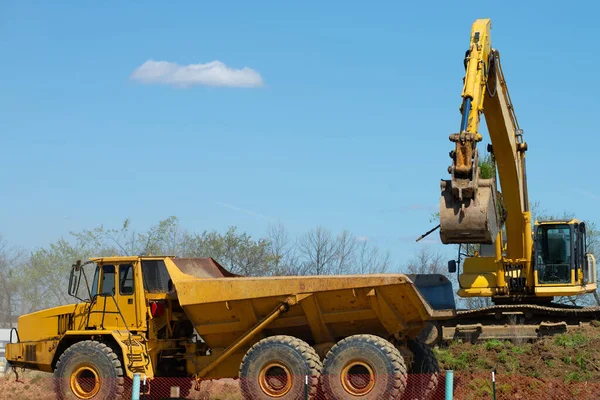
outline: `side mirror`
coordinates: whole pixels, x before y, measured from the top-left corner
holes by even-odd
[[[69,295],[77,298],[82,270],[81,267],[81,260],[76,260],[78,261],[74,264],[72,266],[69,282],[68,293]]]
[[[457,264],[455,260],[452,260],[448,261],[448,272],[451,273],[456,273],[457,269]]]

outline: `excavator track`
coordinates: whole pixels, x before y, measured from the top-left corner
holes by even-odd
[[[448,342],[458,340],[475,342],[493,339],[508,340],[534,341],[545,336],[564,333],[600,320],[600,307],[582,307],[555,303],[547,305],[522,304],[518,305],[497,305],[470,310],[457,310],[455,317],[449,320],[437,321],[422,333],[422,338],[430,344]]]
[[[529,304],[525,305],[497,305],[471,310],[461,310],[457,311],[457,317],[462,318],[474,318],[480,316],[501,312],[502,313],[514,312],[529,313],[532,315],[563,316],[586,316],[600,317],[600,307],[584,307],[559,304],[554,303],[550,306],[533,305]]]

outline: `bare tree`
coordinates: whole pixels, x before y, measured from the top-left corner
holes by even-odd
[[[408,262],[404,268],[404,270],[411,274],[445,274],[447,271],[445,260],[440,253],[427,247],[422,247],[416,255]]]
[[[298,248],[306,273],[314,275],[320,275],[329,274],[334,268],[334,264],[338,255],[336,241],[330,232],[319,225],[318,227],[310,231],[300,238],[298,244]]]
[[[18,265],[22,260],[23,252],[17,249],[9,247],[1,234],[0,236],[0,327],[8,328],[12,326],[15,318],[15,314],[18,304],[18,288],[15,270],[18,270]]]
[[[334,264],[334,268],[331,272],[335,274],[345,274],[353,272],[355,265],[355,260],[356,238],[347,230],[343,230],[337,237],[335,242],[336,260]]]
[[[363,240],[358,245],[356,250],[355,265],[355,272],[359,274],[386,273],[389,269],[391,264],[391,255],[389,251],[384,252],[380,252],[379,248],[373,245],[369,244],[367,240]]]
[[[293,275],[299,273],[300,271],[298,267],[298,258],[296,254],[295,247],[291,241],[288,233],[283,224],[279,220],[277,223],[268,225],[267,240],[269,244],[270,258],[272,264],[269,269],[271,274],[276,276],[283,275]]]

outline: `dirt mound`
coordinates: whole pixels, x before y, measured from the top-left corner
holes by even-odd
[[[459,371],[468,371],[474,374],[491,373],[495,368],[499,376],[508,375],[530,377],[563,382],[567,384],[574,382],[595,382],[600,383],[600,327],[584,327],[572,332],[546,337],[533,343],[523,342],[491,340],[480,344],[463,343],[457,342],[445,347],[436,348],[435,351],[441,368]]]

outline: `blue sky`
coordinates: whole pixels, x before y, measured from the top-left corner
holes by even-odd
[[[270,221],[279,220],[295,235],[321,224],[334,231],[345,228],[391,250],[399,263],[424,244],[413,240],[430,227],[429,215],[437,209],[440,179],[447,177],[449,134],[458,131],[463,52],[467,49],[471,24],[477,18],[492,18],[492,45],[499,49],[512,99],[528,145],[528,173],[530,196],[550,212],[574,211],[581,219],[600,222],[600,191],[597,174],[598,141],[597,112],[600,85],[597,75],[598,6],[593,2],[550,3],[533,1],[483,2],[474,6],[453,2],[356,2],[340,1],[266,2],[135,2],[9,1],[0,3],[0,129],[2,139],[0,163],[0,231],[11,244],[31,248],[44,245],[72,231],[101,225],[117,226],[127,217],[141,230],[172,214],[179,217],[183,227],[193,230],[224,230],[232,224],[257,236],[264,234]],[[133,72],[149,60],[169,62],[170,68],[217,61],[234,70],[249,68],[260,77],[259,87],[181,86],[132,79]]]

